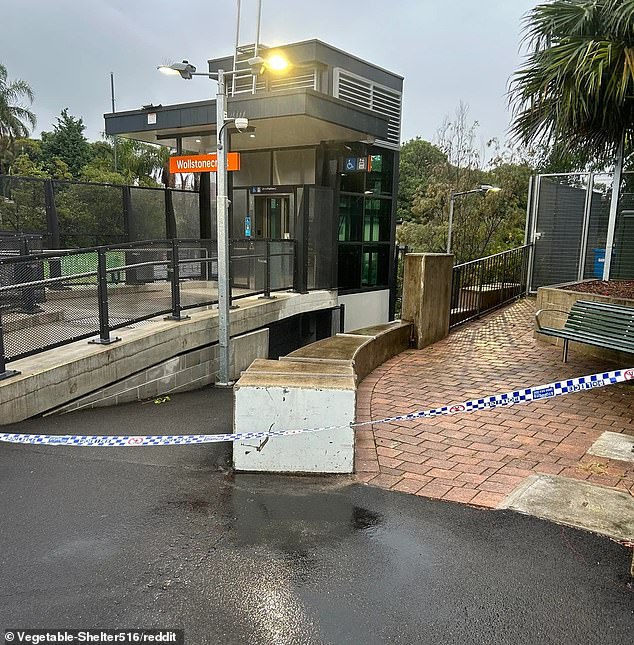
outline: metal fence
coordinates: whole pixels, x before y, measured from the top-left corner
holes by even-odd
[[[586,279],[602,279],[605,256],[609,213],[612,191],[612,173],[580,173],[548,174],[532,177],[527,223],[526,242],[534,244],[529,280],[530,290],[535,291],[541,286],[580,281]],[[625,171],[619,194],[610,279],[634,279],[634,173]]]
[[[217,243],[213,240],[183,240],[173,239],[94,247],[77,250],[0,257],[0,378],[7,374],[6,363],[78,340],[95,337],[91,342],[106,344],[115,341],[112,331],[144,322],[161,314],[180,321],[184,310],[217,303]],[[258,294],[271,298],[271,292],[295,288],[295,242],[291,240],[270,240],[232,240],[230,263],[231,286],[230,297],[234,300]]]
[[[450,328],[479,316],[526,294],[530,245],[526,245],[521,247],[462,264],[454,266],[453,271],[450,320]]]
[[[0,231],[37,234],[45,237],[46,249],[66,249],[108,245],[149,239],[182,238],[195,238],[201,236],[199,196],[197,192],[168,188],[112,185],[88,182],[47,179],[19,176],[0,175]]]

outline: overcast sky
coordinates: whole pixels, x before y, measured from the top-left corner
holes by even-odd
[[[115,73],[117,110],[134,109],[148,103],[165,104],[204,99],[215,94],[215,84],[201,78],[187,81],[158,74],[156,64],[187,58],[202,70],[207,59],[233,53],[237,0],[0,0],[3,22],[0,57],[11,78],[22,78],[32,86],[36,96],[33,108],[39,120],[35,133],[50,129],[63,107],[85,120],[87,137],[97,139],[104,128],[103,113],[110,111],[110,71]],[[521,18],[538,0],[263,0],[261,43],[274,46],[315,37],[405,77],[402,140],[420,136],[431,140],[446,115],[452,115],[461,99],[469,105],[471,119],[479,121],[482,142],[496,136],[504,140],[510,117],[505,96],[509,77],[519,64]],[[241,43],[254,42],[257,0],[242,0],[243,19]]]

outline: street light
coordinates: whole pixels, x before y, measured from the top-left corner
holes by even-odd
[[[454,207],[456,197],[475,193],[484,194],[491,192],[495,193],[501,191],[502,188],[486,184],[482,184],[477,188],[471,190],[458,192],[451,192],[450,197],[450,203],[448,227],[447,245],[446,250],[447,254],[451,253],[452,232]]]
[[[248,126],[248,119],[241,117],[233,119],[227,117],[227,98],[225,76],[233,76],[239,72],[235,70],[228,72],[220,69],[216,72],[196,73],[196,67],[184,59],[182,62],[157,67],[163,74],[180,75],[183,79],[191,80],[193,76],[205,76],[212,79],[216,78],[218,84],[216,98],[217,162],[217,234],[218,256],[218,286],[219,368],[217,386],[227,387],[231,385],[230,344],[230,283],[229,266],[230,258],[227,183],[227,161],[226,126],[232,124],[240,131],[244,131]],[[252,75],[257,76],[263,72],[267,62],[259,56],[248,60]]]

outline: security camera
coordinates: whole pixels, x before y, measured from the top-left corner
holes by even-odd
[[[248,124],[249,124],[248,118],[243,117],[239,117],[234,120],[234,124],[236,128],[238,131],[243,132],[248,128]]]
[[[257,76],[263,73],[265,68],[265,60],[260,56],[256,56],[248,59],[248,63],[250,67],[251,73],[253,76]]]

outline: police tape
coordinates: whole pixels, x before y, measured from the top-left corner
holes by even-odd
[[[192,445],[223,442],[230,442],[288,436],[346,428],[414,420],[486,410],[532,402],[603,387],[627,381],[634,380],[634,368],[595,374],[471,400],[456,404],[376,420],[339,425],[287,430],[274,430],[240,433],[175,435],[120,436],[116,435],[63,435],[8,433],[0,433],[0,442],[40,445],[104,447],[159,446]]]

